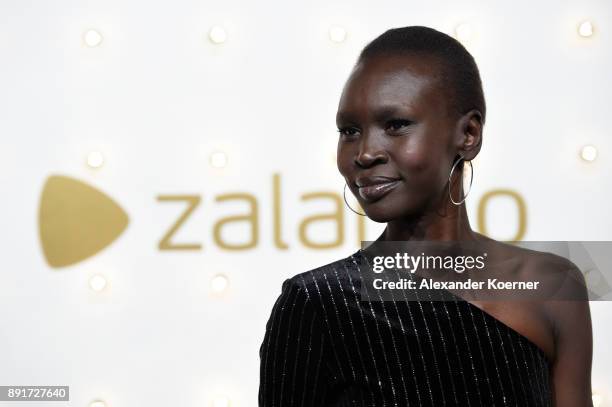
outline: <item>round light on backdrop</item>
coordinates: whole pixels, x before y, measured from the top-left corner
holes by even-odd
[[[216,151],[211,154],[210,159],[210,163],[212,167],[218,168],[222,168],[226,166],[227,164],[228,158],[226,153],[221,151]]]
[[[225,396],[218,396],[213,399],[212,406],[215,407],[230,407],[231,403],[229,397]]]
[[[337,26],[332,26],[329,30],[329,37],[331,41],[338,43],[344,42],[347,36],[347,32],[343,27]]]
[[[217,44],[223,43],[227,40],[227,35],[226,31],[223,27],[219,26],[213,26],[210,30],[208,35],[211,42]]]
[[[455,28],[455,38],[462,43],[467,43],[472,39],[474,34],[472,28],[469,24],[465,23],[459,23]]]
[[[92,276],[89,280],[89,285],[91,289],[97,292],[101,291],[106,287],[107,281],[105,277],[101,275],[97,274]]]
[[[84,35],[84,41],[87,46],[91,47],[95,47],[100,45],[103,39],[102,35],[97,30],[91,29],[87,31],[86,31]]]
[[[231,406],[230,399],[226,396],[218,396],[213,399],[212,407],[229,407]]]
[[[582,21],[578,26],[578,34],[582,37],[586,38],[591,37],[594,33],[594,28],[592,22],[588,21]]]
[[[106,407],[106,403],[104,401],[100,400],[93,400],[89,405],[89,407]]]
[[[592,145],[586,145],[582,147],[580,155],[583,160],[588,162],[592,162],[597,158],[598,152],[596,147]]]
[[[104,157],[102,153],[98,151],[93,151],[88,154],[87,159],[87,164],[92,168],[100,168],[104,163]]]
[[[212,278],[211,283],[211,289],[216,293],[220,293],[224,292],[227,288],[229,284],[229,279],[223,274],[217,274]]]

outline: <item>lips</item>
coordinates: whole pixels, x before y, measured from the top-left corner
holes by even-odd
[[[358,188],[359,194],[365,201],[370,202],[376,201],[393,190],[400,182],[400,178],[395,178],[383,176],[375,176],[369,177],[358,178],[355,182]]]

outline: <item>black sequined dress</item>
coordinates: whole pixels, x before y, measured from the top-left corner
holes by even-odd
[[[458,297],[456,301],[407,301],[400,298],[396,301],[377,301],[360,298],[361,283],[359,265],[367,261],[360,250],[348,257],[318,268],[298,274],[283,282],[282,291],[272,310],[260,349],[259,407],[388,406],[483,406],[548,406],[552,404],[548,361],[543,351],[526,337],[476,306]]]

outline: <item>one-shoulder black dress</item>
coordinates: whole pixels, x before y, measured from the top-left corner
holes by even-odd
[[[400,298],[396,301],[369,301],[360,294],[359,265],[367,260],[360,250],[348,257],[318,268],[298,274],[284,281],[281,293],[274,305],[260,349],[260,379],[258,400],[260,407],[324,406],[483,406],[551,406],[552,402],[548,360],[542,350],[526,337],[476,306],[458,297],[456,301],[407,301]]]

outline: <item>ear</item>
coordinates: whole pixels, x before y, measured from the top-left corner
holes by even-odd
[[[461,153],[466,161],[469,161],[475,158],[479,152],[481,147],[482,141],[483,122],[482,115],[477,109],[472,109],[461,117],[458,122],[456,144],[457,152]]]

